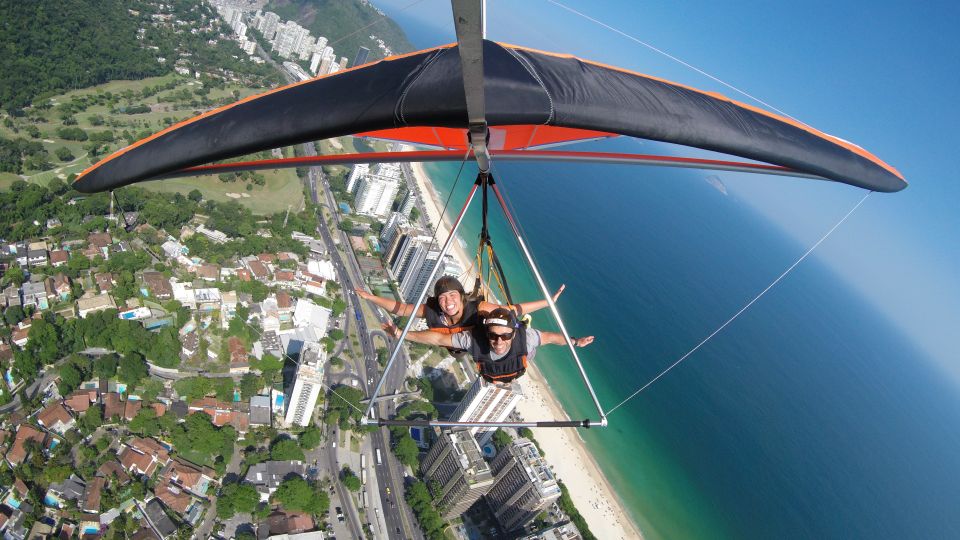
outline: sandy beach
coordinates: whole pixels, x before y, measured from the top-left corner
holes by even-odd
[[[585,519],[596,537],[604,539],[629,539],[642,538],[640,531],[628,517],[600,469],[574,429],[547,429],[534,429],[535,435],[555,473],[569,489],[574,503]],[[519,413],[527,420],[548,420],[566,418],[566,414],[549,389],[539,370],[533,365],[522,381],[525,396],[518,407]],[[411,167],[419,190],[425,195],[423,203],[429,220],[435,226],[440,221],[438,237],[441,241],[448,236],[451,225],[446,217],[440,218],[442,203],[421,163],[413,163]],[[450,249],[465,270],[469,268],[471,259],[457,240]],[[457,202],[456,213],[463,202]]]

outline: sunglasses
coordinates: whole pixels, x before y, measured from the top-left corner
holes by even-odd
[[[488,331],[487,334],[489,341],[495,341],[499,340],[508,341],[514,338],[515,330],[508,333],[502,334],[494,333]]]

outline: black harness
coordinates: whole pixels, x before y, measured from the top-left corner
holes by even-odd
[[[477,370],[481,377],[491,382],[509,382],[523,375],[527,366],[527,348],[525,327],[521,326],[517,328],[509,350],[505,356],[498,360],[492,359],[490,343],[486,335],[486,327],[475,327],[472,331],[472,344],[469,352],[476,362]]]

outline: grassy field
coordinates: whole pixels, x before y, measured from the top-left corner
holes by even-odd
[[[239,182],[222,182],[215,176],[170,179],[166,180],[146,182],[138,185],[150,190],[167,193],[179,192],[185,195],[194,189],[198,189],[206,199],[224,202],[235,200],[256,214],[269,214],[285,211],[289,205],[293,211],[298,211],[303,203],[302,183],[293,168],[273,171],[260,171],[266,178],[266,184],[262,186],[253,185],[252,191],[246,191],[246,184]]]
[[[111,114],[109,104],[93,105],[74,115],[76,125],[89,133],[112,130],[117,139],[97,160],[126,145],[127,141],[120,138],[125,130],[138,136],[145,132],[153,133],[162,130],[173,122],[179,122],[201,112],[202,108],[182,107],[166,100],[173,94],[200,88],[200,82],[188,77],[168,75],[136,81],[114,81],[94,87],[74,91],[52,98],[54,107],[41,113],[42,121],[35,124],[40,130],[40,137],[34,140],[43,144],[50,155],[51,169],[42,171],[24,171],[27,181],[45,184],[55,177],[65,179],[71,174],[77,174],[91,165],[91,159],[84,147],[88,142],[62,140],[56,135],[57,129],[64,126],[55,105],[70,102],[73,97],[110,93],[115,95],[140,91],[147,86],[165,85],[172,81],[177,83],[175,87],[146,98],[143,103],[152,107],[150,112],[138,114]],[[249,192],[243,182],[221,182],[216,176],[176,179],[144,183],[144,187],[160,192],[179,192],[185,195],[194,189],[198,189],[206,199],[221,201],[235,200],[257,214],[268,214],[286,210],[290,206],[295,211],[303,206],[302,184],[293,169],[260,172],[267,179],[264,186],[253,185]],[[232,85],[219,89],[212,89],[206,98],[212,100],[226,99],[230,102],[264,91]],[[15,122],[18,133],[8,126],[0,126],[0,136],[7,138],[31,138],[24,130],[31,121],[23,120]],[[75,157],[70,161],[60,162],[54,152],[61,147],[67,147]],[[0,178],[0,189],[7,189],[18,176],[5,173]],[[94,125],[90,118],[100,116],[104,119],[103,125]],[[292,157],[292,152],[288,147],[283,154]]]
[[[21,178],[16,174],[3,172],[4,173],[0,173],[0,190],[5,190],[10,189],[11,184],[16,180]]]

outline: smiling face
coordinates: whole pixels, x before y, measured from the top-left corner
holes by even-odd
[[[515,334],[515,330],[502,326],[487,326],[487,337],[490,343],[491,350],[495,353],[499,355],[505,354],[509,349]]]
[[[463,307],[462,295],[457,291],[448,291],[441,294],[437,297],[437,300],[441,309],[453,323],[459,322],[462,315]]]

